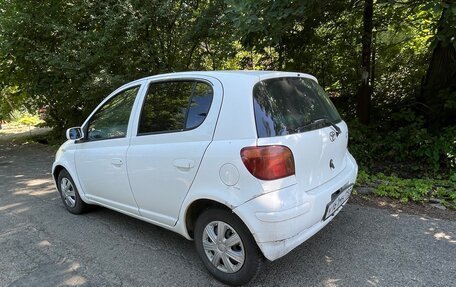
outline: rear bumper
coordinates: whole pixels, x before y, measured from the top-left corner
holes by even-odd
[[[262,251],[265,257],[271,261],[280,258],[301,244],[320,230],[333,219],[341,209],[340,208],[331,216],[325,220],[323,220],[327,205],[331,200],[331,194],[345,186],[355,183],[358,167],[353,157],[347,151],[347,164],[344,170],[328,182],[314,189],[304,192],[299,189],[299,185],[295,185],[262,195],[251,200],[237,207],[233,210],[244,222],[252,233],[259,247]]]

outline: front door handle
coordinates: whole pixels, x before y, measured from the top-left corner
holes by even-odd
[[[173,165],[178,168],[183,169],[190,169],[194,167],[194,162],[193,160],[185,159],[177,159],[173,161]]]
[[[116,166],[117,167],[121,167],[119,166],[123,165],[123,160],[119,158],[113,158],[111,161],[112,165]]]

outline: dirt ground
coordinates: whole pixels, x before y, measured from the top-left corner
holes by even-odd
[[[34,136],[41,135],[47,133],[52,130],[50,128],[46,128],[30,127],[30,128],[26,126],[13,126],[5,124],[2,124],[2,129],[0,129],[0,141],[4,141],[5,142],[10,141],[14,139],[17,139],[26,138],[30,136]]]

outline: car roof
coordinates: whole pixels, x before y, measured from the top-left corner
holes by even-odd
[[[255,78],[258,80],[264,80],[269,78],[284,77],[299,77],[308,78],[318,82],[316,78],[309,74],[298,72],[269,71],[257,70],[220,70],[216,71],[196,71],[178,72],[162,74],[158,74],[153,76],[149,76],[135,81],[150,80],[163,77],[166,78],[172,76],[210,76],[216,78],[238,78],[242,77],[249,78]]]

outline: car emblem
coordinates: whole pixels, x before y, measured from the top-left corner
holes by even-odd
[[[335,167],[333,163],[333,159],[331,159],[329,163],[330,169],[335,169]]]
[[[335,132],[333,131],[331,131],[329,135],[330,141],[333,142],[334,142],[337,136]]]

